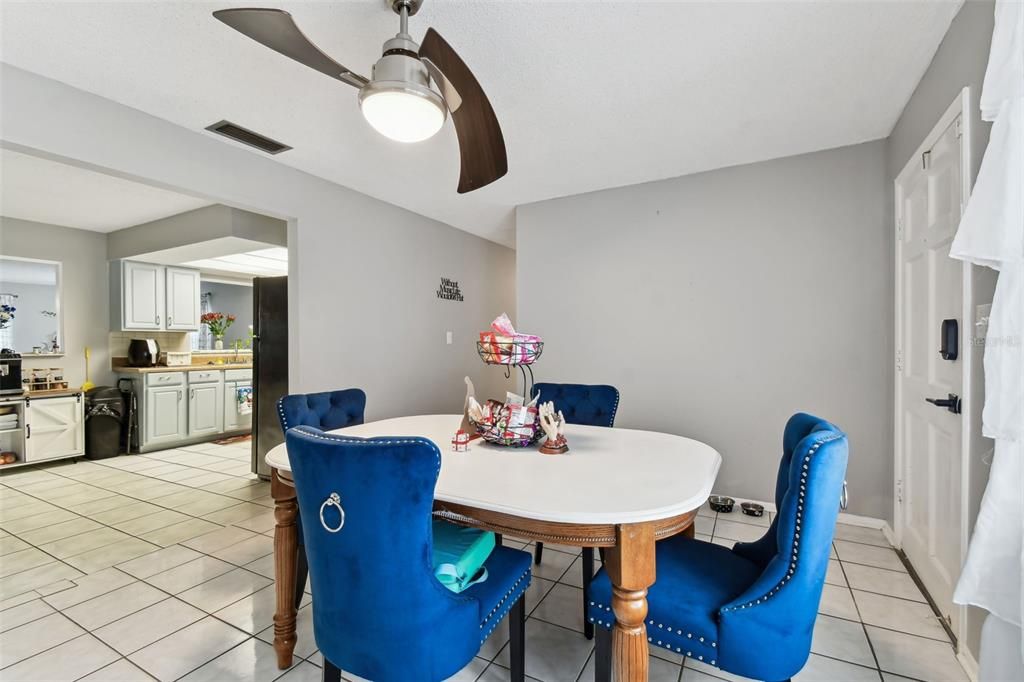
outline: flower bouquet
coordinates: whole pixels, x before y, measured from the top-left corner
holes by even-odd
[[[233,323],[236,319],[235,315],[218,312],[203,313],[200,319],[201,323],[206,325],[216,340],[216,350],[223,350],[223,340],[225,332]]]

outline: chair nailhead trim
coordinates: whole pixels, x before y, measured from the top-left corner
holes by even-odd
[[[441,459],[439,447],[429,439],[416,437],[406,438],[399,438],[384,440],[353,439],[345,436],[327,434],[307,426],[296,426],[293,430],[309,438],[332,442],[371,447],[382,446],[416,444],[425,444],[433,447],[436,461],[436,474],[439,474],[441,467]]]
[[[612,611],[611,607],[593,601],[589,601],[590,606],[610,612]],[[666,627],[671,635],[673,633],[683,636],[683,630],[670,625]],[[589,622],[595,622],[600,625],[606,625],[610,627],[614,624],[614,620],[609,620],[608,623],[604,623],[600,620],[596,620],[592,617],[588,616]],[[653,626],[657,625],[661,630],[666,628],[665,624],[658,623],[653,619],[649,619],[646,624]],[[663,644],[661,640],[656,643],[672,651],[672,644]],[[695,635],[692,633],[686,633],[687,639],[692,639]],[[698,636],[700,642],[705,642],[705,637]],[[710,646],[716,647],[716,642],[710,642]],[[654,642],[653,638],[649,636],[647,641]],[[682,650],[677,648],[677,652]]]
[[[793,542],[793,554],[789,569],[784,577],[766,594],[758,598],[739,605],[721,609],[720,613],[725,613],[748,608],[766,602],[781,590],[783,586],[791,580],[795,573],[797,566],[799,554],[799,533],[796,531]],[[811,446],[807,454],[804,458],[801,474],[797,505],[796,530],[799,531],[802,520],[803,505],[806,494],[806,485],[809,472],[809,466],[813,456],[822,445],[840,439],[843,435],[839,434],[817,442]]]
[[[523,594],[526,588],[518,589],[525,579],[529,583],[530,569],[527,569],[515,582],[498,603],[485,618],[481,624],[479,629],[483,630],[489,623],[490,627],[483,634],[480,641],[482,645],[499,624],[511,608],[512,604]],[[515,594],[515,599],[509,599]],[[507,602],[507,607],[503,607]]]

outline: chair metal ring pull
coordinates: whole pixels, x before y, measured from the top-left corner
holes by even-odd
[[[330,533],[335,533],[341,530],[345,522],[345,513],[340,501],[340,497],[337,492],[332,492],[330,495],[322,504],[319,511],[320,521],[324,529]],[[331,506],[337,507],[340,516],[340,520],[337,526],[333,528],[329,526],[324,517],[325,509]]]
[[[841,496],[840,503],[840,508],[845,511],[848,507],[848,494],[847,483],[844,479],[843,483]]]

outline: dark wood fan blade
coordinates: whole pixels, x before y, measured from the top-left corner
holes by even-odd
[[[359,88],[367,82],[366,78],[354,73],[331,58],[314,45],[300,30],[288,12],[276,9],[254,8],[223,9],[212,13],[214,17],[243,34],[264,45],[284,55],[331,77]]]
[[[501,129],[492,107],[483,90],[469,69],[457,54],[432,27],[427,32],[420,46],[419,55],[422,60],[440,71],[461,99],[461,104],[449,104],[459,142],[461,162],[461,170],[458,193],[466,193],[490,184],[507,173],[507,153]]]

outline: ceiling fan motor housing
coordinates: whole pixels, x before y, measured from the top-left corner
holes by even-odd
[[[383,55],[373,66],[371,80],[359,90],[360,103],[372,93],[388,91],[401,91],[421,97],[432,102],[447,116],[447,108],[441,95],[430,87],[430,75],[426,67],[420,60],[418,56],[419,45],[408,37],[400,34],[384,43]]]

